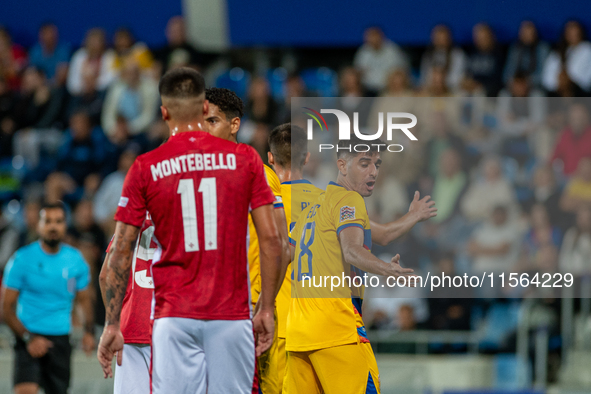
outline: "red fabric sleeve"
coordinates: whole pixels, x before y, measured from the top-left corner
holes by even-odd
[[[142,171],[142,162],[137,158],[128,172],[125,179],[122,193],[115,216],[115,220],[140,228],[145,220],[146,214],[146,206],[144,185]]]

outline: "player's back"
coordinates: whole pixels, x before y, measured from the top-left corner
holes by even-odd
[[[281,192],[288,228],[288,233],[291,237],[291,232],[301,212],[323,192],[323,190],[315,186],[308,180],[302,179],[281,183]],[[278,327],[278,336],[285,339],[286,333],[286,325],[291,297],[291,281],[293,278],[290,264],[287,270],[284,280],[276,299]]]
[[[246,236],[248,211],[273,202],[273,197],[264,178],[261,159],[251,147],[219,139],[203,131],[178,133],[157,149],[137,158],[126,179],[116,220],[138,226],[139,210],[149,210],[155,225],[154,239],[162,252],[152,269],[156,299],[154,318],[179,317],[199,319],[226,320],[245,319],[249,317],[247,264],[246,259]]]
[[[325,276],[333,277],[354,276],[360,271],[344,263],[338,235],[344,229],[351,226],[361,227],[364,231],[364,247],[371,249],[371,236],[369,226],[369,220],[363,199],[358,193],[350,191],[335,183],[331,182],[324,193],[302,211],[292,232],[290,242],[296,247],[292,267],[294,279],[287,328],[287,351],[307,351],[345,344],[366,341],[365,329],[361,317],[361,299],[351,297],[353,288],[343,287],[331,291],[331,284],[317,286]]]

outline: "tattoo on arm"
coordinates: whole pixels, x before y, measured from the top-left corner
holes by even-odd
[[[118,222],[116,227],[115,236],[109,253],[107,259],[109,266],[105,287],[106,301],[106,324],[119,324],[122,304],[129,278],[130,267],[136,240],[138,235],[139,229],[133,226]]]

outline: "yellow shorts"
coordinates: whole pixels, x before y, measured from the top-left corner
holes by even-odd
[[[370,343],[361,343],[357,344],[350,344],[313,351],[305,352],[287,352],[287,359],[285,376],[283,387],[283,394],[312,394],[316,393],[337,394],[380,394],[379,373],[376,360]]]
[[[286,356],[285,347],[285,338],[277,338],[277,327],[276,325],[275,332],[275,336],[271,348],[257,359],[258,363],[258,371],[260,391],[264,394],[281,394],[285,369]]]

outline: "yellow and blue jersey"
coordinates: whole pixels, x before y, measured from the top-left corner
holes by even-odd
[[[281,183],[281,192],[288,228],[288,234],[290,234],[300,214],[312,201],[316,200],[323,190],[313,185],[310,181],[302,179],[291,181]],[[286,330],[287,318],[291,297],[291,270],[288,266],[284,280],[276,299],[276,304],[278,324],[278,338],[286,338]]]
[[[364,232],[364,247],[369,250],[371,246],[371,237],[370,222],[364,200],[359,193],[346,190],[343,186],[331,182],[325,191],[301,213],[290,236],[290,243],[296,248],[292,265],[293,278],[292,295],[287,324],[286,351],[309,351],[347,344],[368,342],[361,316],[361,302],[362,292],[353,295],[349,287],[342,287],[335,293],[331,292],[330,283],[325,286],[315,287],[314,283],[318,283],[326,276],[362,276],[363,272],[355,267],[347,266],[343,258],[338,234],[344,229],[353,226],[361,228]]]
[[[260,257],[259,242],[255,227],[251,216],[249,213],[249,227],[248,231],[249,237],[248,254],[249,272],[251,288],[251,300],[252,304],[256,304],[261,291],[260,272]],[[274,195],[275,195],[274,208],[284,208],[281,192],[281,185],[279,179],[274,171],[268,166],[264,164],[265,175],[268,183]]]

